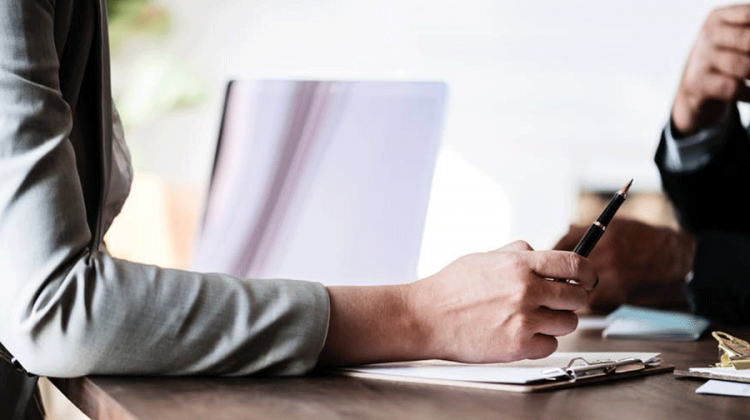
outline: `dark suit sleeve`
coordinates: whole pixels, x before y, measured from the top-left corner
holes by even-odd
[[[664,167],[666,148],[664,133],[662,135],[655,159],[661,175],[664,190],[674,205],[681,225],[689,232],[694,233],[707,229],[736,231],[750,233],[750,219],[746,202],[748,198],[747,190],[750,185],[750,138],[742,125],[736,109],[730,120],[730,126],[727,140],[722,149],[715,151],[712,160],[704,167],[696,171],[674,173]]]
[[[684,229],[695,235],[698,242],[694,261],[693,278],[688,285],[688,297],[697,313],[708,317],[715,322],[750,325],[750,212],[747,205],[750,182],[750,137],[740,121],[739,115],[735,110],[731,118],[727,141],[720,150],[715,150],[711,161],[699,170],[679,173],[671,172],[664,166],[666,149],[665,138],[663,132],[655,159],[661,175],[664,190],[674,205],[679,220]]]

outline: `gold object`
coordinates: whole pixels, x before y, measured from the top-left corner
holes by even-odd
[[[718,367],[733,367],[738,370],[746,369],[750,369],[750,343],[720,331],[716,331],[711,334],[718,342],[720,362],[715,365]]]

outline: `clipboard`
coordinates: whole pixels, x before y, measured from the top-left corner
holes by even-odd
[[[533,361],[505,364],[477,365],[440,361],[425,361],[405,363],[390,363],[333,369],[329,373],[359,378],[425,384],[525,393],[541,392],[574,387],[597,383],[669,372],[674,370],[674,365],[663,365],[658,357],[646,359],[636,357],[614,358],[610,360],[594,359],[592,355],[601,355],[607,353],[557,353],[555,361],[567,356],[569,361],[565,365],[541,367],[541,362],[538,370],[527,374],[516,370],[517,366],[523,367]],[[497,370],[496,375],[491,374],[493,369]],[[611,353],[616,356],[624,353]],[[471,368],[477,372],[472,375]]]

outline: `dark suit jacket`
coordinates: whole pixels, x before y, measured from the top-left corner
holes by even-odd
[[[731,117],[727,141],[720,150],[715,150],[713,159],[704,167],[696,171],[684,173],[671,172],[663,166],[666,151],[664,133],[661,140],[655,159],[661,173],[664,190],[675,206],[678,218],[684,229],[695,235],[698,241],[694,263],[694,277],[688,285],[689,298],[696,312],[717,322],[750,325],[750,209],[747,204],[750,194],[750,138],[735,109]]]

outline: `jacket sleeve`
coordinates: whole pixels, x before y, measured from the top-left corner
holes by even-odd
[[[703,230],[726,230],[750,233],[750,220],[747,216],[747,209],[744,204],[750,184],[750,138],[741,123],[738,112],[734,109],[729,121],[730,125],[727,140],[722,149],[714,152],[712,160],[698,170],[675,173],[664,166],[666,149],[664,134],[663,132],[655,159],[660,172],[664,190],[674,205],[679,220],[684,229],[693,233]]]
[[[203,274],[166,269],[119,260],[90,247],[92,242],[74,151],[68,138],[73,123],[70,108],[61,95],[58,76],[59,64],[54,43],[54,0],[16,0],[0,2],[0,342],[32,373],[49,376],[68,377],[90,374],[154,374],[158,375],[267,373],[274,374],[301,374],[314,367],[325,340],[330,306],[325,288],[321,284],[284,280],[249,281],[220,274]]]

